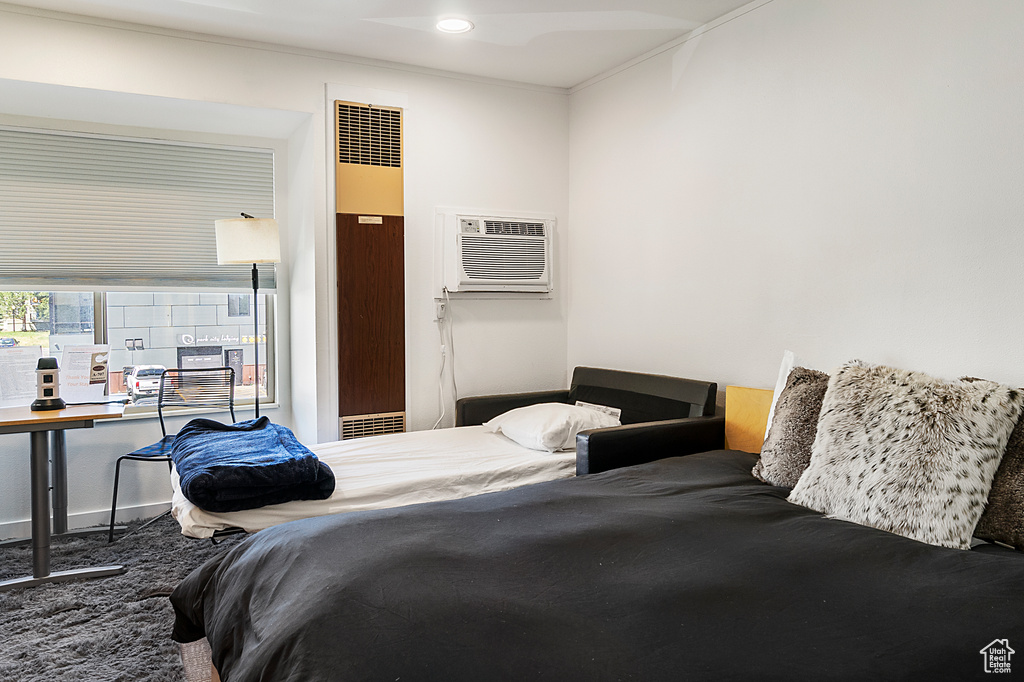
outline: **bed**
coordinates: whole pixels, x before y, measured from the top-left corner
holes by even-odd
[[[1024,631],[1024,553],[993,543],[957,550],[822,513],[786,499],[797,489],[766,483],[753,476],[760,455],[734,450],[700,448],[711,427],[721,448],[726,419],[714,416],[674,428],[672,440],[633,438],[617,450],[604,472],[459,499],[299,521],[263,531],[196,570],[170,595],[176,614],[173,638],[180,643],[207,637],[223,680],[539,679],[543,680],[972,679],[1011,670],[1013,651]],[[1019,460],[1024,449],[1024,429],[1018,420],[1023,396],[1009,389],[1001,405]],[[927,412],[931,403],[919,397],[894,402],[900,409]],[[985,447],[1012,448],[985,429]],[[982,385],[982,405],[992,406],[996,390]],[[777,415],[765,446],[787,420]],[[934,403],[944,415],[952,410],[947,396]],[[837,412],[819,399],[821,416]]]
[[[281,523],[303,518],[463,497],[602,470],[605,453],[614,452],[618,443],[651,425],[668,428],[715,413],[716,383],[651,374],[587,367],[576,367],[569,389],[464,398],[457,402],[455,428],[385,435],[315,445],[310,449],[331,468],[335,479],[334,493],[326,500],[302,500],[237,511],[216,513],[199,508],[183,495],[177,471],[172,470],[172,513],[185,535],[199,538],[212,537],[239,529],[252,533]],[[490,432],[480,425],[514,409],[553,403],[571,405],[578,401],[621,409],[621,426],[585,431],[574,449],[551,452],[523,446],[499,433]]]

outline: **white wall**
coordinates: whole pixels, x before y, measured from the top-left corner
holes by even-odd
[[[86,121],[88,125],[149,126],[176,137],[214,139],[233,135],[262,136],[285,148],[282,228],[286,262],[280,266],[288,300],[279,306],[278,341],[282,405],[271,418],[292,426],[305,443],[333,439],[337,431],[336,360],[336,320],[334,312],[333,225],[327,167],[331,144],[326,101],[327,84],[400,93],[409,101],[405,119],[407,358],[407,409],[412,429],[429,427],[439,415],[437,399],[438,337],[433,317],[433,250],[434,206],[447,205],[551,213],[560,217],[558,250],[564,266],[568,202],[568,97],[564,91],[525,87],[365,63],[334,56],[149,29],[0,5],[0,119],[9,122],[45,117]],[[558,387],[566,385],[566,283],[563,266],[558,294],[550,301],[459,302],[453,306],[459,387],[463,394]],[[72,527],[105,521],[115,457],[153,439],[159,427],[152,421],[132,421],[68,433]],[[28,437],[0,435],[0,537],[28,531]],[[134,466],[124,481],[122,504],[142,513],[169,498],[165,477],[156,466]]]
[[[570,215],[572,226],[568,364],[619,366],[760,387],[772,387],[784,348],[792,349],[809,365],[828,370],[853,357],[954,377],[967,373],[1020,385],[1024,382],[1021,261],[1024,233],[1024,3],[1007,0],[986,2],[775,0],[617,73],[576,89],[571,96]]]

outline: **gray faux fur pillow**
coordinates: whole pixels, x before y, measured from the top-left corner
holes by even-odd
[[[942,546],[968,550],[972,533],[981,515],[995,473],[1024,402],[1024,392],[992,382],[946,382],[915,372],[854,362],[843,366],[832,375],[823,403],[810,464],[787,499],[830,515]]]
[[[981,538],[998,541],[1015,547],[1020,550],[1024,550],[1024,418],[1020,418],[1012,432],[1004,455],[994,477],[988,500],[988,504],[973,534]]]
[[[760,458],[751,472],[754,476],[769,484],[791,488],[795,486],[799,478],[810,462],[812,445],[815,437],[819,415],[829,379],[828,375],[822,372],[797,366],[789,374],[784,390],[780,393],[769,432],[760,452]]]

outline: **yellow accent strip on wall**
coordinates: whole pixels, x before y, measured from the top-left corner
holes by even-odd
[[[338,163],[336,167],[336,209],[337,213],[404,216],[403,186],[403,168],[389,168]]]

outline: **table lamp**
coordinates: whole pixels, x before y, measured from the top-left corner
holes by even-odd
[[[254,329],[254,358],[255,418],[259,417],[258,326],[258,294],[259,278],[257,263],[280,263],[280,245],[278,224],[276,220],[267,218],[257,218],[241,212],[241,218],[224,219],[215,221],[218,264],[252,264],[253,307]]]

